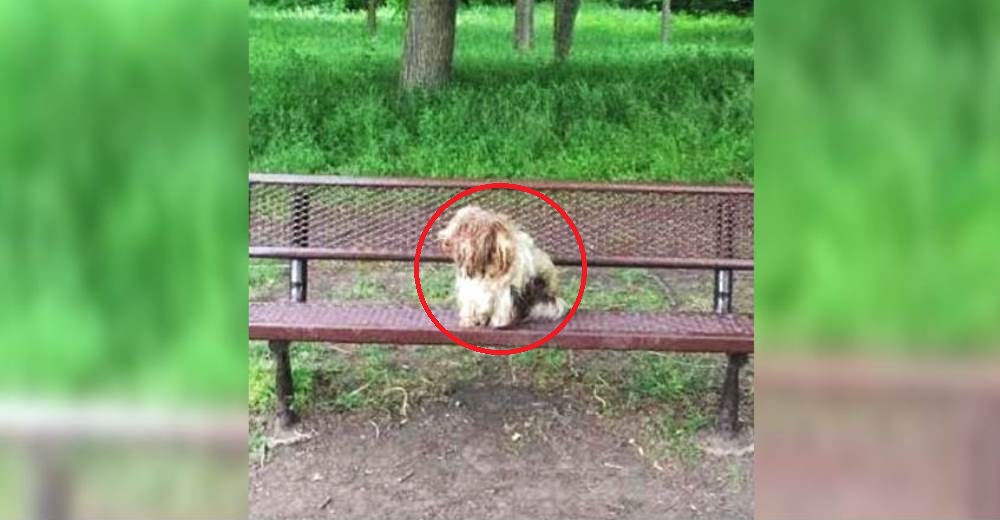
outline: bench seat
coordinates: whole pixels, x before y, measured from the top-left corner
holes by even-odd
[[[752,353],[753,349],[753,316],[738,314],[725,315],[692,313],[592,311],[580,310],[558,336],[545,345],[573,349],[648,350],[690,352]],[[249,309],[249,336],[255,340],[320,341],[340,343],[454,344],[437,329],[421,308],[372,304],[310,303],[277,302],[273,303],[251,303]],[[472,328],[458,329],[456,311],[448,309],[434,309],[434,313],[441,323],[459,337],[472,344],[494,347],[519,347],[539,340],[552,330],[552,323],[525,324],[509,329]]]

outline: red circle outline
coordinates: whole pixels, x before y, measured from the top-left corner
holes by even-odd
[[[552,339],[565,328],[580,306],[586,286],[587,272],[586,253],[581,234],[565,210],[543,193],[528,187],[506,182],[493,182],[469,188],[459,193],[447,201],[433,214],[421,233],[416,248],[414,262],[414,274],[416,290],[423,309],[434,325],[453,342],[468,349],[484,354],[502,356],[515,354],[538,348]],[[442,213],[460,199],[477,192],[490,190],[493,189],[510,189],[531,194],[546,202],[560,214],[569,226],[579,246],[582,266],[580,285],[577,297],[571,309],[556,328],[543,338],[533,343],[512,349],[491,349],[473,345],[457,337],[441,324],[434,315],[426,301],[420,282],[420,260],[423,246],[430,230]]]

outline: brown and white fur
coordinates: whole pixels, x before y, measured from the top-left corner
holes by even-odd
[[[556,295],[558,288],[558,272],[547,254],[534,244],[534,240],[507,216],[494,213],[476,206],[467,206],[460,209],[438,236],[443,249],[456,263],[456,299],[459,307],[460,327],[487,326],[498,328],[529,320],[550,320],[560,318],[566,313],[566,302]]]

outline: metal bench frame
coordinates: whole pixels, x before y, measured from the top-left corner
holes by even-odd
[[[467,180],[364,178],[329,176],[274,174],[250,174],[250,257],[288,259],[290,263],[289,276],[289,298],[291,303],[306,304],[309,280],[308,259],[387,260],[413,261],[412,256],[398,251],[359,251],[340,248],[310,247],[310,199],[309,194],[297,187],[332,189],[327,187],[361,187],[374,190],[448,188],[456,192],[485,182]],[[729,244],[730,254],[706,258],[676,257],[640,257],[625,255],[588,255],[588,265],[714,269],[714,311],[718,316],[732,315],[733,285],[733,270],[753,270],[753,258],[734,258]],[[267,340],[275,365],[276,413],[281,427],[290,427],[300,420],[292,407],[293,387],[289,350],[291,341],[329,341],[302,325],[276,327],[257,322],[251,311],[250,338]],[[739,431],[740,372],[753,350],[753,334],[736,338],[699,338],[700,342],[680,348],[669,346],[665,350],[727,352],[728,362],[722,386],[716,425],[721,434],[732,435]],[[254,186],[284,185],[296,187],[291,196],[290,221],[286,224],[290,234],[289,245],[254,244]],[[527,182],[520,183],[543,192],[550,190],[576,190],[593,192],[707,194],[752,196],[752,188],[745,186],[723,186],[607,184],[554,182]],[[579,258],[553,256],[558,265],[579,265]],[[719,220],[719,241],[734,241],[731,229],[725,230]],[[432,252],[422,255],[422,260],[448,261],[442,254]],[[386,343],[414,343],[390,338],[379,340]],[[616,348],[610,344],[597,347],[592,345],[575,348]],[[618,348],[641,350],[643,346],[627,346]],[[441,335],[445,341],[431,341],[427,343],[450,343]]]

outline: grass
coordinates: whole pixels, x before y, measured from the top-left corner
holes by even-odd
[[[257,260],[248,264],[249,272],[249,287],[255,290],[276,284],[284,274],[285,270],[285,263],[275,260]]]
[[[738,17],[676,17],[674,44],[667,48],[657,43],[658,24],[655,14],[624,11],[597,4],[584,4],[580,16],[571,62],[559,67],[551,63],[550,5],[539,6],[536,51],[522,56],[509,47],[510,9],[481,7],[460,10],[454,79],[450,88],[436,94],[401,94],[396,87],[403,20],[387,11],[380,12],[380,34],[372,41],[365,36],[362,13],[335,13],[319,9],[290,11],[250,8],[250,169],[261,171],[336,172],[372,175],[401,175],[713,182],[752,181],[752,22]]]
[[[671,303],[662,283],[647,269],[617,269],[610,272],[608,279],[601,279],[594,277],[588,279],[584,296],[580,309],[605,310],[627,310],[639,312],[647,312],[663,310]],[[568,302],[574,301],[578,293],[580,281],[579,275],[567,277],[560,288],[561,295]]]

